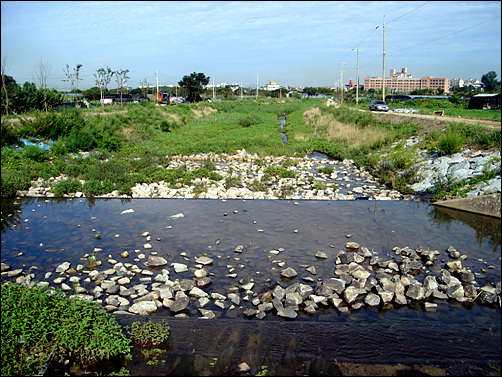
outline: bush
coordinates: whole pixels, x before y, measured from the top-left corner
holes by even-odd
[[[134,342],[143,347],[156,346],[160,345],[168,339],[170,330],[170,326],[166,320],[162,320],[159,322],[153,322],[150,318],[147,322],[142,323],[140,322],[133,322],[129,330],[129,333]]]
[[[10,125],[6,122],[2,120],[1,125],[1,147],[8,146],[6,145],[11,145],[17,142],[17,137],[11,125]]]
[[[269,175],[276,176],[282,178],[295,178],[297,174],[283,167],[277,166],[268,166],[264,171],[264,173]]]
[[[75,364],[86,366],[117,356],[127,356],[130,351],[130,340],[125,337],[117,320],[105,311],[95,302],[77,299],[69,299],[60,288],[44,287],[6,283],[1,285],[2,353],[2,375],[36,375],[46,363],[50,354],[53,353],[57,361],[64,353],[70,361],[70,366]]]
[[[82,190],[82,184],[77,180],[72,178],[68,178],[68,179],[58,182],[51,187],[51,191],[55,196],[60,197],[70,193],[75,193]]]
[[[1,197],[11,197],[15,196],[18,190],[25,190],[29,188],[31,183],[30,177],[19,173],[19,171],[11,169],[4,169],[2,166],[1,177]]]
[[[34,145],[24,146],[24,156],[29,159],[37,162],[41,162],[45,160],[47,155],[46,151]]]
[[[94,135],[88,130],[84,129],[80,130],[76,128],[72,128],[68,136],[64,138],[65,144],[69,152],[89,151],[93,149],[96,145],[96,141]]]
[[[464,143],[464,139],[461,134],[449,130],[441,136],[438,142],[437,146],[441,151],[442,154],[450,155],[461,151],[463,147]]]

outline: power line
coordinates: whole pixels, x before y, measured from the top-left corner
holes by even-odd
[[[422,7],[431,1],[427,1],[427,2],[419,6],[404,14],[386,23],[388,24],[401,18]]]
[[[474,25],[460,30],[441,37],[413,46],[405,48],[400,50],[392,51],[394,53],[404,51],[413,48],[430,43],[450,36],[464,31],[475,27],[491,21],[497,18],[500,18],[500,16],[497,16],[487,20]]]

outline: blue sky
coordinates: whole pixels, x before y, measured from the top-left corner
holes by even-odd
[[[413,77],[478,78],[490,71],[496,71],[498,81],[501,75],[501,1],[493,1],[215,1],[130,1],[1,1],[1,56],[8,74],[21,84],[26,81],[37,82],[36,71],[41,62],[49,69],[49,86],[62,90],[70,89],[63,72],[67,64],[72,68],[82,63],[80,89],[86,89],[96,85],[94,75],[99,68],[109,67],[113,70],[129,69],[129,78],[125,86],[137,87],[145,79],[151,84],[156,84],[156,73],[158,69],[159,84],[176,84],[185,75],[195,72],[202,72],[216,83],[235,83],[256,87],[257,78],[260,86],[272,81],[288,86],[339,86],[343,66],[343,83],[357,79],[357,48],[359,48],[359,78],[362,84],[365,77],[382,76],[383,30],[382,25],[385,19],[385,72],[388,77],[391,67],[399,71],[405,66]],[[114,88],[116,84],[112,81],[109,88]]]

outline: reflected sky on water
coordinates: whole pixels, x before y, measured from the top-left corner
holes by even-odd
[[[472,214],[461,216],[427,204],[413,201],[309,201],[141,199],[64,199],[25,198],[21,199],[2,199],[2,261],[13,268],[31,268],[37,280],[42,280],[46,272],[55,270],[58,265],[67,260],[73,266],[87,263],[81,259],[98,247],[103,250],[95,254],[103,263],[103,269],[112,267],[107,261],[109,257],[121,262],[135,263],[144,268],[143,261],[135,260],[141,252],[147,256],[152,252],[167,259],[171,279],[192,279],[196,257],[206,255],[215,261],[209,268],[213,282],[207,290],[227,294],[230,287],[253,281],[255,292],[260,293],[278,282],[284,287],[294,282],[306,283],[306,279],[313,279],[312,286],[319,280],[334,277],[334,258],[339,250],[344,250],[347,242],[352,241],[381,255],[394,257],[393,247],[408,247],[440,251],[440,255],[434,265],[429,267],[429,273],[437,274],[449,258],[446,249],[451,246],[468,257],[461,264],[476,274],[479,286],[500,280],[500,220]],[[484,312],[488,317],[477,321],[500,321],[500,311],[477,306],[466,308],[461,305],[439,301],[436,313],[425,313],[420,306],[397,308],[383,312],[363,309],[350,317],[350,321],[415,321],[442,320],[464,322]],[[302,315],[297,319],[321,321],[339,315],[334,308],[325,308],[313,316]],[[285,281],[279,273],[286,267],[293,267],[298,273],[296,279]],[[174,262],[187,264],[191,270],[177,275],[169,265]],[[150,232],[152,249],[145,249],[146,240],[142,232]],[[328,259],[318,259],[313,255],[320,250],[328,254]],[[225,278],[231,268],[236,270],[237,278]],[[237,245],[244,245],[244,251],[240,254],[233,252]],[[119,255],[126,250],[132,254],[126,260]],[[315,265],[315,275],[305,269]],[[159,310],[158,315],[169,315],[168,311]],[[139,276],[134,278],[132,284],[139,284]],[[233,314],[226,312],[223,318],[231,318]],[[121,214],[131,208],[134,212]],[[271,250],[280,250],[276,256]]]

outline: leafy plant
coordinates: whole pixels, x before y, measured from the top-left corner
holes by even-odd
[[[146,322],[140,322],[136,321],[132,323],[129,332],[132,338],[135,343],[142,347],[156,346],[161,344],[166,341],[169,337],[170,327],[167,321],[163,320],[155,322],[150,319]]]
[[[44,287],[36,285],[21,285],[8,282],[1,285],[2,351],[2,375],[35,375],[47,361],[50,354],[54,354],[56,361],[63,353],[70,361],[70,365],[88,366],[113,357],[129,355],[131,341],[125,337],[116,319],[101,308],[98,303],[77,299],[69,299],[60,288]]]

